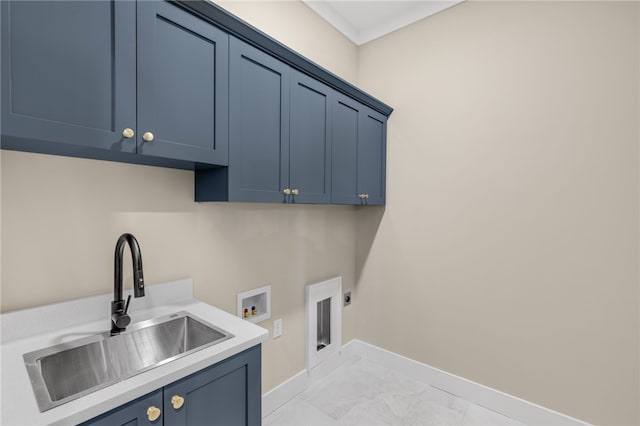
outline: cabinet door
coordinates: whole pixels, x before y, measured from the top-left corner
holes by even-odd
[[[211,164],[228,165],[228,34],[176,6],[164,1],[139,1],[137,6],[138,40],[138,127],[137,138],[140,154]],[[148,141],[143,137],[149,131],[153,136],[153,141]]]
[[[327,86],[297,71],[291,71],[290,138],[290,169],[289,188],[298,190],[299,194],[291,197],[292,202],[303,203],[329,203],[331,196],[331,137],[332,115],[331,111],[333,91]]]
[[[219,363],[165,387],[164,390],[165,424],[173,426],[184,426],[210,425],[231,426],[240,425],[244,426],[261,424],[261,365],[260,344]],[[174,409],[175,398],[183,398],[182,405]]]
[[[59,153],[62,146],[72,149],[91,147],[122,152],[136,152],[135,140],[123,138],[122,133],[125,128],[136,129],[135,3],[120,1],[1,1],[2,117],[2,143],[4,148]]]
[[[363,107],[360,114],[359,121],[358,150],[358,179],[357,190],[359,194],[366,194],[367,198],[364,200],[364,204],[373,205],[385,205],[386,167],[386,119],[383,115],[376,112],[367,107]]]
[[[81,424],[81,426],[159,426],[163,425],[163,412],[162,414],[163,403],[162,390],[160,389],[147,395],[119,407],[93,419]],[[160,410],[160,415],[156,420],[150,421],[148,416],[154,412],[148,412],[151,407]]]
[[[363,106],[354,100],[340,94],[336,94],[333,106],[332,151],[332,175],[331,202],[335,204],[360,204],[361,200],[358,196],[358,176],[357,172],[358,158],[359,115]]]
[[[230,146],[229,159],[229,201],[286,202],[281,190],[288,188],[289,176],[289,66],[257,49],[231,36],[230,42],[229,139]]]
[[[333,104],[332,149],[332,188],[331,199],[333,204],[348,204],[381,205],[385,204],[386,154],[386,119],[383,115],[376,112],[354,100],[340,94],[336,94]],[[368,198],[359,198],[361,194],[365,194]]]

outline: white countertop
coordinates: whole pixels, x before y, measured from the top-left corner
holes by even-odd
[[[168,283],[146,286],[146,297],[131,300],[130,315],[134,323],[182,311],[186,311],[234,335],[235,337],[157,367],[44,412],[39,411],[23,359],[23,354],[61,343],[108,331],[110,327],[110,302],[114,295],[108,294],[4,314],[0,316],[1,337],[0,356],[0,402],[0,423],[4,426],[20,426],[62,424],[66,425],[80,423],[146,394],[260,343],[268,338],[268,331],[249,322],[193,298],[192,281],[187,279]],[[130,292],[125,291],[125,299]]]

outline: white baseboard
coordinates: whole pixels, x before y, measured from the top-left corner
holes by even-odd
[[[342,347],[340,351],[332,355],[323,362],[315,367],[310,372],[306,369],[301,371],[266,393],[262,397],[262,416],[264,417],[270,414],[278,408],[305,390],[320,379],[326,376],[337,368],[350,362],[355,362],[358,358],[354,358],[354,353],[351,348],[353,341]]]
[[[269,391],[262,396],[262,417],[264,418],[293,398],[297,395],[301,393],[310,386],[310,379],[307,373],[307,370],[303,370],[279,385]]]
[[[343,346],[341,353],[329,361],[317,366],[309,375],[305,369],[270,391],[263,395],[263,417],[269,414],[338,367],[361,358],[378,363],[412,377],[412,378],[504,415],[527,425],[588,425],[588,423],[480,384],[372,345],[358,340],[352,340]]]
[[[414,379],[430,385],[497,412],[527,425],[589,425],[582,421],[508,394],[411,359],[358,340],[350,342],[353,352],[362,358],[375,362],[408,375]]]

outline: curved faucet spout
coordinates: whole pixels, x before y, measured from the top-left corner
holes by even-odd
[[[137,240],[132,234],[126,233],[120,236],[116,244],[114,264],[114,300],[122,300],[123,284],[123,277],[122,266],[125,244],[126,243],[129,245],[132,258],[134,283],[133,281],[134,294],[135,298],[144,296],[144,285],[142,261],[141,251]]]
[[[136,239],[132,234],[126,233],[120,236],[116,244],[115,250],[114,269],[114,299],[111,305],[112,322],[111,327],[111,335],[115,335],[125,330],[127,325],[130,323],[130,318],[127,314],[129,305],[130,295],[126,305],[123,299],[123,275],[122,266],[125,244],[129,245],[132,257],[133,273],[133,284],[134,296],[137,298],[145,295],[143,274],[142,259],[140,248]]]

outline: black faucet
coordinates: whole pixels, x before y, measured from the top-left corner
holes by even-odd
[[[141,297],[145,295],[141,252],[138,242],[132,234],[126,233],[120,236],[116,244],[115,250],[114,271],[114,299],[111,304],[111,335],[117,335],[124,331],[131,320],[127,313],[129,306],[131,295],[127,298],[126,305],[122,295],[123,291],[123,278],[122,265],[125,242],[129,245],[132,257],[133,269],[133,284],[134,294],[136,298]]]

